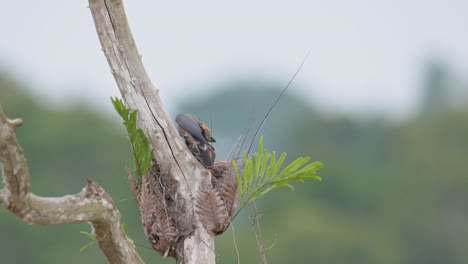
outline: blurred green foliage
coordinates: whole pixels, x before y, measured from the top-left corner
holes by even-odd
[[[268,247],[272,245],[266,252],[269,263],[382,263],[468,263],[468,168],[468,109],[444,107],[437,103],[437,96],[426,96],[428,103],[420,108],[425,110],[407,121],[391,122],[383,118],[355,119],[348,116],[334,116],[321,113],[298,96],[294,96],[292,88],[272,113],[261,133],[265,135],[265,147],[281,152],[287,152],[289,157],[309,156],[328,165],[319,171],[324,182],[306,182],[295,186],[295,192],[285,188],[279,189],[257,203],[261,216],[263,242]],[[140,224],[138,209],[128,185],[124,167],[132,164],[131,151],[124,128],[119,123],[83,106],[74,106],[57,111],[40,104],[13,81],[0,76],[0,101],[9,117],[22,117],[25,123],[18,130],[18,137],[29,163],[32,178],[32,191],[40,195],[53,196],[79,192],[88,178],[94,179],[108,191],[116,202],[131,237],[139,244],[139,251],[147,263],[174,263],[173,259],[160,259],[157,253],[144,247],[148,246]],[[106,263],[105,258],[96,246],[79,253],[79,249],[90,240],[78,233],[87,229],[87,225],[45,226],[30,226],[19,221],[4,208],[0,208],[0,263]],[[277,84],[248,81],[220,85],[216,92],[199,99],[192,98],[182,105],[180,112],[196,113],[213,128],[219,158],[226,156],[252,115],[261,117],[282,88]],[[241,263],[259,263],[256,243],[250,222],[244,214],[239,214],[234,224]],[[237,263],[237,256],[233,241],[232,231],[217,238],[216,248],[218,263]],[[437,111],[427,111],[428,104],[438,106]]]

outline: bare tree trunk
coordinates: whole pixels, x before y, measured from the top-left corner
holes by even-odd
[[[207,232],[196,213],[196,200],[201,192],[211,188],[211,176],[210,171],[201,166],[189,151],[180,137],[170,117],[164,109],[157,90],[152,83],[144,67],[128,24],[123,5],[122,0],[89,0],[90,7],[101,44],[105,55],[122,96],[129,109],[138,110],[137,125],[147,136],[155,152],[155,160],[160,174],[165,175],[177,183],[176,195],[182,202],[182,210],[185,218],[190,220],[189,225],[193,226],[192,232],[179,238],[183,240],[179,244],[181,248],[177,250],[176,260],[180,263],[201,263],[210,264],[215,263],[214,242],[214,237]]]
[[[154,151],[154,166],[142,177],[138,187],[132,182],[132,187],[139,202],[146,234],[155,249],[161,246],[161,240],[165,240],[165,235],[176,234],[166,250],[159,252],[175,257],[178,263],[200,263],[215,264],[214,235],[223,233],[230,223],[236,204],[237,182],[232,178],[223,178],[224,173],[233,174],[227,169],[230,163],[219,163],[212,166],[218,169],[215,173],[216,177],[212,179],[211,172],[203,167],[188,150],[177,132],[169,115],[165,112],[157,91],[149,78],[143,65],[128,25],[122,2],[117,0],[89,0],[90,7],[103,50],[126,105],[133,110],[138,110],[137,125],[147,136]],[[30,192],[30,177],[28,167],[23,152],[16,139],[15,130],[23,122],[19,119],[11,120],[7,119],[0,105],[0,160],[4,185],[0,192],[0,203],[26,223],[44,225],[92,222],[93,232],[101,249],[111,263],[143,263],[135,248],[132,240],[127,237],[121,226],[120,215],[111,198],[100,186],[90,180],[87,185],[80,193],[56,198],[39,197]],[[165,212],[167,227],[162,226],[153,218],[162,217],[151,212],[147,214],[142,206],[146,202],[155,203],[152,197],[159,183],[163,194],[159,194],[165,209],[168,202],[166,191],[171,191],[169,202],[175,204],[176,212]],[[168,219],[175,215],[180,219]],[[151,196],[144,197],[146,190]],[[160,234],[161,229],[168,234]]]

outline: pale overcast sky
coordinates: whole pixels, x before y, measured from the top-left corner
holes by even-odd
[[[199,89],[224,79],[246,76],[250,78],[272,78],[286,83],[309,50],[310,58],[291,89],[330,109],[359,112],[389,111],[405,115],[414,104],[420,83],[422,67],[429,57],[441,57],[461,75],[468,72],[468,0],[447,0],[328,1],[294,0],[283,1],[265,0],[213,1],[157,1],[125,0],[125,4],[129,21],[145,64],[167,107],[171,110],[185,96],[208,92]],[[75,99],[84,97],[105,108],[110,109],[109,95],[117,95],[117,89],[100,46],[86,1],[43,0],[3,1],[0,13],[0,67],[34,86],[34,90],[44,98],[67,103]]]

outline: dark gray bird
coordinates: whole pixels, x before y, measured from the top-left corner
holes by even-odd
[[[209,167],[213,165],[215,160],[216,155],[214,147],[208,142],[216,142],[216,140],[212,137],[211,132],[207,125],[199,120],[195,115],[189,114],[179,114],[175,119],[179,133],[185,140],[186,145],[187,145],[193,154],[205,167]]]

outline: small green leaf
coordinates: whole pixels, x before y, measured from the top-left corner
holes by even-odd
[[[127,236],[128,238],[128,231],[126,225],[122,223],[122,225],[121,226],[123,231],[126,237]]]
[[[93,241],[97,241],[96,240],[95,236],[88,232],[82,231],[80,231],[80,234],[83,234],[87,236],[93,240]]]
[[[80,231],[80,235],[81,234],[88,236],[92,241],[84,246],[80,248],[80,252],[81,252],[90,247],[94,245],[97,241],[96,237],[92,234],[88,232],[84,231]],[[92,228],[92,223],[88,221],[87,224],[91,226]]]
[[[81,252],[94,245],[95,243],[96,245],[96,241],[92,241],[94,242],[91,242],[80,248],[80,252]]]

